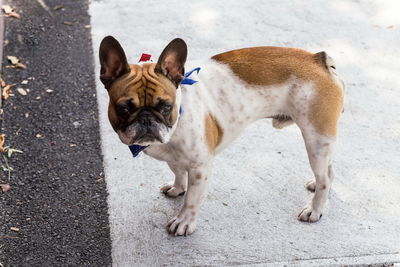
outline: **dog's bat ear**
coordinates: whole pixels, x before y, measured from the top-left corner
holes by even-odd
[[[184,65],[186,61],[187,55],[187,46],[185,42],[180,38],[176,38],[169,43],[164,49],[159,58],[156,66],[155,71],[163,74],[167,77],[174,83],[177,88],[184,77]]]
[[[117,79],[124,74],[129,72],[130,70],[129,66],[127,62],[126,56],[123,49],[119,43],[115,38],[111,36],[106,36],[102,41],[100,45],[99,52],[99,56],[101,67],[100,75],[100,79],[104,85],[107,90],[110,89],[112,83]]]

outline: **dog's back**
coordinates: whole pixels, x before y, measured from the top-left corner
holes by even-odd
[[[311,107],[308,114],[309,119],[320,133],[332,136],[336,136],[336,125],[340,114],[343,108],[343,93],[344,85],[340,78],[336,75],[336,68],[332,59],[328,56],[326,52],[321,52],[314,54],[301,49],[265,46],[267,47],[263,47],[245,48],[226,52],[212,57],[216,61],[229,66],[233,73],[248,84],[252,86],[265,86],[282,84],[293,78],[305,82],[310,81],[315,84],[315,93]],[[274,128],[282,128],[289,125],[293,122],[292,114],[277,114],[272,116]],[[292,88],[291,94],[296,94],[296,88]],[[297,98],[294,104],[298,103]]]

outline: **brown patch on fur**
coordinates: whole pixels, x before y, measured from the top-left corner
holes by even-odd
[[[201,174],[197,174],[195,178],[197,179],[201,179],[202,178]]]
[[[309,112],[309,119],[318,132],[330,136],[336,136],[337,122],[340,114],[343,109],[343,86],[337,83],[328,69],[333,67],[329,65],[328,58],[325,52],[321,52],[313,54],[304,50],[292,48],[272,47],[256,47],[254,48],[246,48],[227,52],[213,56],[212,58],[220,63],[228,65],[233,72],[241,79],[250,85],[263,86],[267,86],[281,84],[285,82],[291,77],[295,77],[301,81],[308,82],[313,82],[316,89],[316,93]]]
[[[289,79],[293,75],[299,78],[310,78],[312,73],[315,68],[320,68],[320,64],[315,59],[314,54],[308,52],[304,50],[292,48],[272,47],[256,47],[252,48],[245,48],[227,52],[213,56],[212,58],[220,63],[229,65],[230,69],[241,79],[252,85],[273,85],[282,83]]]
[[[194,205],[189,205],[188,207],[189,209],[193,209],[194,207]]]
[[[191,211],[191,215],[194,216],[196,215],[196,212],[193,211],[192,213]]]
[[[211,114],[207,113],[205,117],[205,138],[210,152],[214,152],[216,148],[221,141],[223,136],[223,131],[222,129],[216,120]]]

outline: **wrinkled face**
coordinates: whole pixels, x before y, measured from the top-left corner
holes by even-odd
[[[167,143],[173,132],[179,113],[179,100],[176,95],[177,90],[172,82],[163,75],[154,71],[156,63],[146,63],[142,65],[130,65],[130,72],[122,76],[121,78],[114,82],[109,90],[110,99],[108,113],[110,122],[113,128],[117,133],[120,139],[123,143],[128,145],[135,144],[146,145],[154,143]]]
[[[178,121],[180,102],[180,92],[179,85],[183,78],[187,49],[185,42],[180,39],[175,39],[166,46],[159,58],[157,63],[145,63],[138,65],[128,65],[125,54],[120,44],[113,37],[109,36],[103,39],[99,49],[101,69],[100,78],[108,92],[110,101],[108,112],[110,123],[123,143],[129,145],[135,144],[146,145],[157,143],[167,143],[171,137]]]

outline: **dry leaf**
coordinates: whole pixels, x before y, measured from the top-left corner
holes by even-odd
[[[18,232],[21,230],[17,227],[10,227],[11,232],[12,231]]]
[[[29,113],[25,113],[25,118],[28,118],[29,117]]]
[[[8,150],[4,148],[5,138],[5,134],[1,134],[0,137],[0,152],[5,152]]]
[[[2,98],[5,100],[7,100],[10,95],[10,88],[15,85],[13,84],[9,85],[6,85],[2,90]]]
[[[225,206],[228,206],[228,204],[226,203],[221,203]]]
[[[91,25],[85,25],[84,28],[89,29],[91,28]]]
[[[74,144],[71,144],[68,146],[72,147],[76,147],[78,145]]]
[[[17,13],[13,11],[14,12],[10,12],[8,15],[8,16],[13,17],[19,19],[20,19],[20,15]]]
[[[20,83],[24,85],[28,84],[28,80],[24,80]]]
[[[16,67],[22,69],[26,69],[27,67],[27,66],[23,64],[18,62],[18,63],[15,64]]]
[[[2,192],[8,192],[10,189],[10,185],[8,184],[2,184],[0,185]]]
[[[14,10],[14,8],[13,8],[8,5],[3,5],[2,8],[5,14],[6,14],[11,17],[13,17],[19,19],[20,19],[20,15],[12,10]]]
[[[41,99],[41,96],[38,96],[34,99],[39,100]]]
[[[68,21],[64,21],[63,24],[65,25],[72,26],[73,24],[73,22]]]
[[[8,61],[9,60],[11,64],[16,65],[19,61],[19,59],[17,57],[13,56],[7,56]]]
[[[50,89],[46,89],[46,91],[45,89],[46,93],[52,93],[54,91]]]
[[[37,139],[38,138],[42,138],[44,136],[41,134],[36,134]]]
[[[64,5],[58,5],[54,7],[53,10],[56,11],[64,8]]]
[[[6,84],[2,77],[0,75],[0,86],[2,87],[6,86]]]
[[[16,91],[17,89],[18,93],[22,95],[22,96],[26,96],[27,94],[26,90],[22,88],[17,88]]]
[[[13,11],[13,7],[12,9],[9,5],[2,5],[2,9],[4,12],[4,13],[8,14],[12,12]]]
[[[23,153],[23,151],[17,149],[11,148],[9,148],[7,152],[7,155],[9,159],[13,154],[14,153]]]

